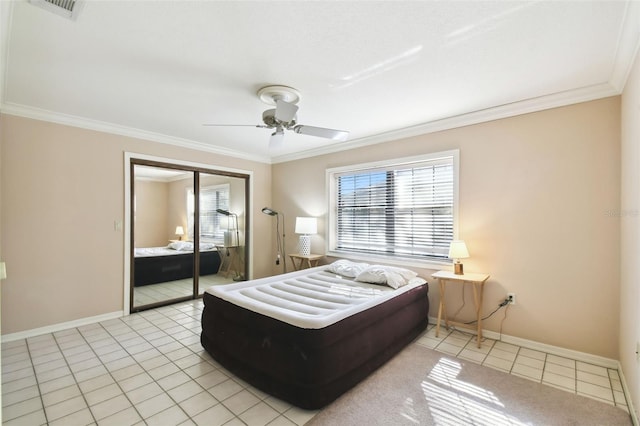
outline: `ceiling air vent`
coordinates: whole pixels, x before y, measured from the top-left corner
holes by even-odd
[[[34,5],[57,14],[64,17],[71,19],[76,19],[77,16],[82,4],[82,2],[78,0],[29,0],[30,3]]]

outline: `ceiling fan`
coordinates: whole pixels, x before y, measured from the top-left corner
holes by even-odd
[[[252,125],[232,124],[205,124],[205,126],[246,126],[272,129],[276,130],[271,135],[269,148],[277,148],[282,146],[285,130],[291,130],[296,133],[330,139],[340,141],[346,140],[349,134],[349,131],[338,130],[313,126],[298,124],[296,114],[299,108],[296,104],[300,99],[300,93],[295,89],[287,86],[274,85],[261,88],[257,93],[258,96],[264,103],[275,106],[275,108],[265,110],[262,115],[263,124]]]

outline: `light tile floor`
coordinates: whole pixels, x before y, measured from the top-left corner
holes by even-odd
[[[440,336],[436,338],[434,325],[429,325],[428,330],[414,343],[463,359],[499,370],[563,390],[598,400],[621,408],[629,412],[620,377],[617,370],[538,351],[491,339],[484,339],[478,349],[475,335],[460,331],[441,328]]]
[[[203,305],[201,299],[146,311],[121,318],[2,344],[2,421],[3,425],[173,425],[261,425],[282,426],[303,425],[318,412],[298,409],[255,389],[221,367],[204,351],[199,342],[200,320]],[[478,349],[472,336],[455,331],[442,333],[437,339],[432,325],[415,343],[480,364],[626,408],[626,402],[617,371],[488,339]]]
[[[317,413],[293,407],[250,386],[221,367],[203,350],[199,340],[202,303],[201,299],[141,312],[121,318],[2,344],[2,425],[133,425],[262,425],[285,426],[302,425]]]
[[[187,279],[146,285],[142,286],[134,287],[134,307],[142,306],[154,303],[162,302],[173,299],[189,296],[193,293],[193,278],[187,278]],[[234,282],[231,276],[228,278],[221,274],[199,276],[199,294],[203,293],[205,289],[211,286],[232,283]]]

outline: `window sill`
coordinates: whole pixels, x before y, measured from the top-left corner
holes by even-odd
[[[432,259],[420,260],[408,258],[389,256],[366,254],[353,253],[349,252],[328,251],[325,256],[333,257],[355,261],[364,262],[372,264],[376,262],[398,266],[434,270],[452,270],[452,262],[446,260],[440,261]]]

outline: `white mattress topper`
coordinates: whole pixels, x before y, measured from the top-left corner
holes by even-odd
[[[424,279],[417,277],[406,285],[397,289],[381,285],[358,282],[327,271],[325,265],[317,267],[275,276],[232,284],[209,287],[206,292],[219,298],[255,312],[268,316],[301,328],[320,329],[393,298],[425,283]]]

